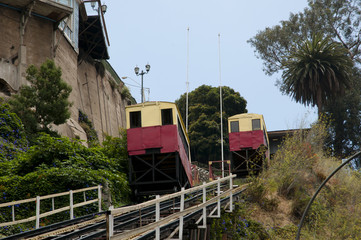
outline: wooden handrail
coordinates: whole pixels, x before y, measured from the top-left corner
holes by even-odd
[[[166,201],[167,200],[181,196],[183,194],[187,194],[203,189],[204,187],[208,187],[216,184],[220,182],[226,181],[232,178],[236,177],[236,175],[230,175],[230,176],[207,183],[205,185],[201,185],[178,192],[171,194],[165,195],[159,198],[160,199],[155,199],[136,205],[126,207],[122,207],[111,210],[111,214],[114,215],[118,215],[137,210],[156,204],[158,202]]]
[[[13,206],[24,203],[35,202],[39,199],[39,201],[41,200],[64,196],[76,193],[84,192],[98,189],[98,194],[98,198],[92,200],[86,201],[86,199],[84,199],[84,201],[80,203],[74,204],[71,202],[69,206],[64,207],[40,214],[24,219],[9,222],[1,223],[0,222],[0,227],[13,225],[27,222],[37,220],[39,223],[39,219],[45,217],[58,213],[69,210],[79,207],[95,203],[101,201],[101,193],[99,189],[102,189],[102,186],[98,186],[90,187],[76,190],[65,192],[41,196],[34,198],[27,199],[9,202],[7,203],[2,203],[0,204],[0,208],[2,207],[6,207]],[[14,212],[14,208],[12,211],[13,219],[15,219]],[[101,209],[99,205],[99,212],[100,210]],[[35,211],[40,213],[40,212],[39,208],[39,211]]]

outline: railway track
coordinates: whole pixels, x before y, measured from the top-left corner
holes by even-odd
[[[35,230],[30,231],[10,236],[3,239],[4,240],[27,239],[31,240],[50,239],[54,240],[67,239],[106,239],[106,211],[99,213],[85,216],[40,228]],[[146,225],[149,223],[154,222],[155,209],[154,205],[137,211],[133,211],[119,216],[114,216],[114,234],[118,234],[129,231],[138,227]],[[167,216],[178,211],[180,206],[180,199],[178,198],[161,203],[160,208],[162,217]],[[199,203],[202,196],[202,192],[198,192],[186,198],[185,203],[186,205],[191,206]],[[180,221],[174,221],[159,229],[164,234],[170,235],[171,234],[170,230],[176,229]],[[184,219],[185,224],[195,218],[202,214],[200,210],[187,215]],[[135,239],[154,239],[154,232],[150,232],[145,235]],[[234,196],[241,194],[244,191],[239,188],[234,188]],[[227,197],[221,200],[225,204],[227,201]],[[210,192],[215,191],[215,189],[209,189],[206,191]],[[211,206],[206,209],[210,211]]]

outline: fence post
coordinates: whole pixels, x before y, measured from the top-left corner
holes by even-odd
[[[98,207],[100,213],[102,211],[101,204],[101,185],[98,185]]]
[[[206,220],[207,222],[206,217],[207,217],[206,210],[206,206],[204,206],[203,209],[203,226],[200,227],[205,228],[206,228]],[[206,203],[206,188],[205,186],[206,182],[203,182],[203,189],[202,187],[203,193],[203,203]]]
[[[54,197],[52,199],[52,210],[54,211],[55,210],[55,206]]]
[[[73,205],[73,194],[72,190],[69,191],[70,201],[70,219],[73,219],[74,218],[73,211],[74,210]]]
[[[156,203],[156,219],[155,219],[157,223],[160,219],[160,203],[158,200]],[[156,240],[160,240],[160,227],[158,226],[156,227],[156,231],[155,235],[156,234],[155,238]],[[158,195],[156,195],[156,199],[158,199],[161,197]]]
[[[15,219],[15,207],[16,206],[12,205],[12,220],[14,223]]]
[[[220,209],[221,205],[220,202],[220,198],[218,198],[217,205],[217,217],[220,217]],[[218,197],[221,193],[220,186],[220,181],[218,181],[217,184],[217,195]],[[218,180],[220,180],[219,176],[217,179]]]
[[[114,218],[111,212],[111,210],[115,207],[111,206],[110,205],[109,209],[106,214],[106,239],[109,240],[113,236],[114,232]]]
[[[229,211],[232,212],[233,210],[233,192],[232,194],[233,186],[233,177],[231,177],[230,180],[230,191],[231,189],[230,193],[230,197],[229,195],[230,199],[230,206]]]
[[[183,216],[180,216],[179,231],[179,239],[182,240],[183,238]],[[181,197],[180,207],[180,211],[181,213],[184,209],[184,193],[183,193],[185,189],[183,186],[181,189],[182,192]]]
[[[109,235],[112,236],[114,235],[114,216],[112,214],[111,210],[115,209],[114,208],[114,206],[110,206],[109,208],[110,212],[109,219],[110,226],[111,226],[109,230]]]
[[[40,226],[40,196],[37,196],[36,199],[36,228],[37,230]]]

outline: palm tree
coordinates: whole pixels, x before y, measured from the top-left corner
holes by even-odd
[[[319,118],[320,118],[324,104],[329,100],[343,95],[345,89],[350,87],[350,80],[352,72],[353,63],[351,59],[348,55],[348,51],[340,43],[334,42],[328,37],[324,38],[321,34],[315,34],[312,39],[304,42],[292,51],[283,64],[284,71],[282,75],[283,80],[282,91],[286,93],[299,102],[305,105],[317,105]]]

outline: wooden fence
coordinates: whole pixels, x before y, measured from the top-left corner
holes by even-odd
[[[98,202],[98,207],[99,213],[101,210],[101,190],[102,186],[97,186],[75,190],[71,190],[67,192],[60,193],[43,196],[38,196],[35,198],[33,198],[22,200],[5,203],[0,204],[0,208],[3,207],[12,207],[12,221],[10,222],[0,223],[0,227],[8,226],[27,222],[36,220],[36,228],[40,228],[40,219],[51,215],[70,210],[70,219],[74,219],[74,210],[75,208],[91,204]],[[25,219],[17,220],[15,218],[15,206],[21,204],[30,202],[35,202],[36,206],[36,215]],[[69,194],[69,206],[64,207],[55,209],[55,198],[58,197],[65,196]],[[52,209],[51,211],[40,214],[40,201],[46,199],[52,199]],[[98,189],[98,198],[91,200],[87,201],[86,196],[86,191],[94,190]],[[73,194],[83,192],[84,201],[80,203],[74,204],[73,198]]]

